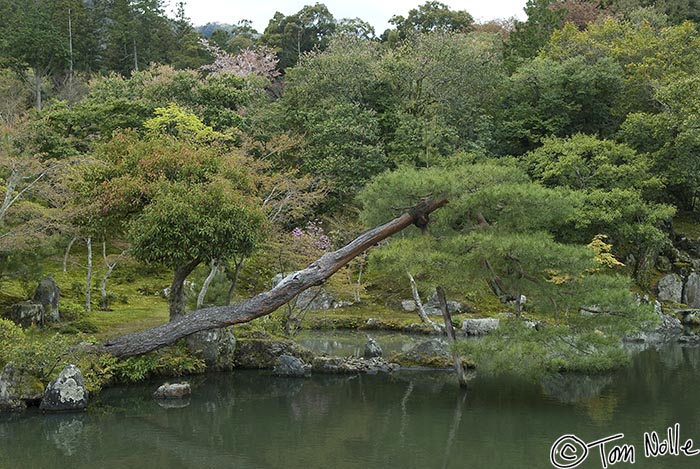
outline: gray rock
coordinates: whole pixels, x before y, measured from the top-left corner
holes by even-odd
[[[692,269],[695,271],[700,271],[700,259],[692,259],[691,262]]]
[[[381,357],[383,352],[381,348],[377,342],[373,338],[369,338],[365,346],[364,351],[364,358],[368,358]]]
[[[183,382],[181,383],[166,383],[162,385],[152,394],[155,399],[179,399],[187,397],[191,395],[191,388],[188,382]]]
[[[678,342],[684,345],[689,346],[700,346],[700,336],[696,335],[685,335],[678,338]]]
[[[481,319],[463,319],[462,324],[462,332],[466,335],[474,336],[487,334],[498,329],[500,322],[498,318],[485,318]]]
[[[414,300],[402,300],[401,303],[402,309],[407,312],[415,312],[417,309],[417,307]]]
[[[397,354],[391,357],[391,361],[397,363],[402,366],[411,367],[448,367],[452,366],[452,359],[448,351],[447,343],[441,339],[431,339],[416,345],[407,351],[402,353]]]
[[[695,326],[700,326],[700,310],[696,309],[690,309],[688,310],[679,310],[675,311],[680,314],[681,314],[681,318],[680,323],[684,325]]]
[[[298,358],[290,355],[282,355],[279,359],[277,364],[273,370],[273,375],[277,376],[292,377],[305,377],[309,375],[311,370],[311,365],[308,365]]]
[[[0,412],[10,412],[21,411],[27,408],[27,402],[37,401],[40,400],[44,390],[39,380],[17,368],[13,363],[9,363],[4,366],[0,375]]]
[[[683,291],[682,298],[682,302],[692,308],[700,308],[700,273],[693,272],[687,277]]]
[[[12,305],[9,310],[5,315],[10,320],[22,327],[41,326],[44,322],[44,310],[43,305],[28,301]]]
[[[233,369],[235,358],[236,339],[233,331],[233,327],[229,327],[198,332],[189,336],[186,340],[187,346],[190,351],[199,355],[205,362],[208,368],[217,371],[227,371]]]
[[[47,385],[44,395],[40,405],[40,409],[46,412],[73,411],[82,410],[86,409],[88,401],[88,392],[85,388],[82,373],[75,365],[68,365],[65,369],[60,372],[58,376]]]
[[[381,372],[386,373],[396,371],[401,367],[398,364],[385,361],[382,357],[377,357],[366,359],[354,357],[327,357],[316,357],[312,362],[312,368],[314,372],[330,374],[350,374],[365,373],[372,374]]]
[[[661,301],[680,303],[682,301],[683,285],[681,277],[676,274],[667,274],[659,280],[657,287],[658,289],[658,299]]]
[[[43,321],[47,321],[56,322],[60,320],[59,309],[59,304],[60,290],[56,282],[53,277],[50,276],[40,282],[33,296],[33,302],[43,305],[44,315]]]
[[[277,363],[279,358],[283,355],[289,355],[294,356],[308,362],[312,360],[314,355],[311,351],[305,349],[292,341],[288,340],[248,339],[242,339],[237,342],[235,353],[235,366],[242,368],[253,368],[257,369],[266,368],[273,368]]]

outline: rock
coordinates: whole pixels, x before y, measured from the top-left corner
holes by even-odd
[[[50,276],[40,282],[33,296],[33,302],[43,305],[44,315],[44,321],[56,322],[60,320],[59,309],[59,304],[60,290],[56,282],[53,277]]]
[[[9,310],[4,316],[20,326],[25,328],[33,326],[41,326],[44,322],[44,309],[42,305],[28,301],[12,305]]]
[[[365,346],[364,351],[364,358],[368,358],[381,357],[383,352],[381,348],[377,342],[373,338],[369,338]]]
[[[700,271],[700,259],[692,259],[691,262],[692,270],[696,271]]]
[[[496,318],[484,318],[482,319],[463,319],[462,324],[462,333],[472,336],[488,334],[499,328],[500,321]]]
[[[301,359],[306,362],[310,362],[314,356],[312,352],[301,347],[292,341],[286,340],[242,339],[237,342],[236,349],[234,354],[236,367],[261,369],[259,368],[272,368],[277,365],[278,358],[284,355],[290,355]]]
[[[85,388],[81,371],[74,365],[68,365],[65,369],[60,372],[58,376],[47,385],[44,395],[40,405],[40,409],[46,412],[73,411],[86,409],[88,400],[88,392]]]
[[[377,357],[366,359],[354,357],[316,357],[312,362],[312,368],[314,372],[330,374],[350,374],[365,373],[372,374],[382,372],[386,373],[396,371],[401,367],[398,364],[385,361],[382,357]]]
[[[656,260],[656,268],[661,272],[669,272],[671,271],[673,267],[671,262],[669,258],[665,256],[658,256]]]
[[[680,303],[682,301],[683,285],[681,277],[676,274],[667,274],[659,280],[657,287],[658,291],[658,299],[661,301]]]
[[[446,342],[440,339],[431,339],[416,345],[407,351],[402,353],[393,355],[390,361],[395,362],[404,367],[449,367],[453,364],[452,359],[448,351],[448,347]]]
[[[232,327],[229,327],[198,332],[187,337],[186,342],[188,349],[202,358],[209,369],[217,371],[228,371],[234,368],[236,340]]]
[[[700,310],[696,309],[689,309],[687,310],[677,310],[676,313],[681,314],[680,324],[692,326],[700,326]]]
[[[304,291],[298,295],[295,301],[295,306],[300,309],[307,309],[313,311],[322,311],[336,308],[335,307],[336,301],[334,297],[321,287],[313,287]]]
[[[191,395],[191,388],[188,382],[183,382],[181,383],[165,383],[158,388],[153,394],[154,399],[181,399],[187,397]]]
[[[13,363],[9,363],[4,366],[0,375],[0,412],[8,412],[21,411],[26,409],[26,403],[40,400],[43,394],[43,386],[38,379],[20,370]]]
[[[401,303],[402,309],[407,312],[415,312],[417,309],[417,307],[414,300],[402,300]]]
[[[282,355],[279,359],[273,370],[273,375],[287,377],[305,377],[309,375],[311,371],[311,365],[308,365],[298,358],[290,355]]]
[[[700,273],[693,272],[687,277],[683,291],[682,298],[682,302],[692,308],[700,308]]]
[[[696,335],[683,335],[678,338],[678,342],[684,345],[689,346],[700,346],[700,336]]]

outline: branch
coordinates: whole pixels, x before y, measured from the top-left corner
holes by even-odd
[[[322,284],[327,279],[357,256],[378,243],[413,224],[420,223],[427,218],[428,214],[442,207],[449,202],[445,199],[439,200],[424,200],[407,212],[391,221],[367,231],[339,250],[325,254],[306,268],[289,275],[273,288],[250,299],[227,306],[218,306],[201,309],[151,329],[122,336],[108,341],[101,347],[102,351],[109,353],[116,357],[124,357],[140,355],[173,343],[180,339],[196,332],[244,323],[271,313],[308,288]]]

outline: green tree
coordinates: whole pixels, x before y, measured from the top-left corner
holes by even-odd
[[[327,47],[329,40],[337,27],[333,16],[325,5],[320,2],[312,6],[306,5],[298,12],[292,15],[287,16],[277,11],[266,28],[260,40],[262,44],[272,47],[278,51],[280,69],[284,70],[296,64],[303,53],[315,50],[323,50]]]
[[[383,39],[393,43],[399,40],[403,40],[415,33],[444,32],[467,32],[471,30],[474,22],[473,17],[465,10],[452,11],[449,6],[437,1],[428,1],[416,8],[410,10],[406,18],[400,15],[393,16],[389,21],[395,27],[394,31],[389,30],[384,33]]]
[[[248,256],[261,238],[264,217],[256,200],[246,195],[230,182],[223,179],[215,179],[205,184],[189,185],[179,183],[167,185],[159,189],[154,198],[134,220],[130,232],[133,256],[145,262],[165,265],[174,272],[169,299],[171,321],[184,314],[184,280],[203,262],[215,261],[223,264],[235,256]]]

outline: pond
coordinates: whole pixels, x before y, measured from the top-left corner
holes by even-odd
[[[619,440],[605,444],[606,454],[614,458],[613,445],[628,445],[635,450],[635,468],[698,468],[700,456],[677,455],[644,457],[644,432],[656,431],[663,441],[668,427],[679,424],[680,445],[692,438],[700,449],[700,412],[696,405],[700,388],[700,349],[673,345],[641,352],[630,367],[612,375],[556,377],[537,383],[502,378],[476,377],[463,394],[451,373],[406,371],[385,375],[341,376],[314,376],[308,379],[273,378],[268,371],[238,371],[192,377],[193,395],[184,407],[162,407],[149,396],[162,381],[108,389],[94,399],[87,414],[43,415],[33,408],[23,415],[0,416],[0,468],[13,468],[368,468],[550,468],[550,450],[556,439],[568,433],[577,436],[558,456],[573,456],[579,442],[588,443],[613,435],[624,434]],[[592,446],[582,468],[603,468],[597,445]]]

